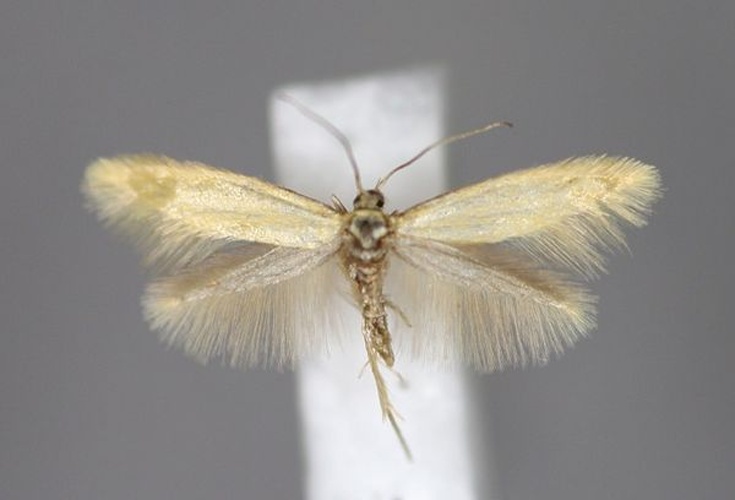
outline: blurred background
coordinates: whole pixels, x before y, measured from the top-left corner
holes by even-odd
[[[5,2],[0,9],[0,180],[0,499],[295,499],[303,496],[301,451],[293,374],[254,370],[243,372],[199,364],[161,346],[142,320],[137,302],[146,279],[130,246],[109,235],[83,208],[78,186],[86,164],[96,157],[144,150],[203,161],[271,179],[267,110],[270,89],[290,82],[330,79],[436,63],[445,65],[450,79],[449,130],[462,130],[493,120],[512,120],[517,128],[450,147],[452,185],[474,182],[508,170],[587,153],[625,154],[659,166],[667,190],[647,228],[629,233],[631,254],[613,257],[608,275],[592,285],[600,297],[599,328],[590,338],[547,367],[471,377],[494,450],[498,487],[503,499],[725,499],[735,494],[735,321],[728,310],[733,307],[735,216],[733,141],[735,108],[735,2],[561,0],[438,1],[104,2]]]

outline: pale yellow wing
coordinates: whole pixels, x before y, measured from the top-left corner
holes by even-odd
[[[161,278],[150,284],[143,298],[144,313],[152,328],[158,330],[166,343],[182,348],[186,353],[203,362],[216,358],[238,367],[261,365],[292,366],[297,359],[313,354],[324,354],[338,339],[328,337],[340,320],[335,315],[338,288],[345,283],[335,256],[339,243],[335,240],[316,249],[280,247],[265,248],[262,253],[254,255],[249,246],[243,251],[238,248],[221,251],[205,260],[172,276]]]
[[[642,226],[652,204],[660,195],[660,180],[655,168],[632,159],[606,156],[590,156],[570,159],[556,163],[507,174],[450,192],[418,205],[395,217],[397,232],[402,235],[434,240],[458,246],[505,243],[540,260],[591,276],[603,267],[602,250],[624,245],[621,223]]]
[[[482,261],[451,246],[427,239],[399,236],[395,241],[387,275],[386,292],[389,301],[400,314],[394,314],[394,339],[399,360],[404,355],[424,362],[454,365],[465,362],[480,370],[493,371],[510,365],[539,364],[561,352],[594,327],[594,299],[584,288],[555,272],[541,269],[533,263],[498,249],[484,252]]]
[[[326,338],[333,315],[337,288],[343,283],[336,257],[339,246],[340,214],[324,204],[280,187],[256,179],[192,162],[179,162],[162,156],[140,155],[98,160],[88,167],[82,188],[92,209],[108,224],[134,238],[143,251],[146,263],[153,265],[157,277],[149,286],[143,298],[144,313],[152,328],[158,331],[165,342],[182,348],[190,355],[202,361],[217,357],[239,367],[257,364],[291,365],[295,360],[311,353],[326,350],[333,339]]]
[[[171,270],[201,260],[218,249],[235,242],[249,242],[305,249],[316,249],[332,241],[340,229],[340,215],[327,205],[281,187],[250,177],[192,162],[181,162],[161,156],[147,155],[132,155],[97,160],[88,167],[82,187],[89,204],[105,222],[135,238],[142,249],[147,263]]]

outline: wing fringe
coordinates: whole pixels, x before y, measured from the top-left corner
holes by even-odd
[[[340,321],[333,313],[335,309],[335,273],[339,272],[331,248],[317,252],[280,248],[275,248],[261,257],[254,259],[220,255],[201,264],[195,269],[157,280],[149,285],[142,299],[144,314],[153,329],[159,331],[165,344],[182,348],[187,354],[201,362],[218,359],[230,365],[243,368],[257,365],[293,368],[296,361],[304,357],[328,351],[337,340],[328,333],[341,331],[333,326]]]
[[[396,259],[392,259],[389,286],[390,299],[401,305],[412,326],[396,324],[399,351],[416,359],[434,363],[453,365],[465,362],[482,371],[496,371],[508,366],[545,363],[554,355],[558,355],[595,327],[594,297],[582,286],[556,272],[540,269],[532,263],[500,252],[485,254],[482,262],[458,249],[435,242],[404,238],[396,248]]]

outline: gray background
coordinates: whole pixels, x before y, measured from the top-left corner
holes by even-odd
[[[95,156],[150,150],[270,177],[266,106],[271,87],[296,80],[315,80],[435,62],[447,64],[451,78],[450,123],[455,131],[495,119],[511,119],[518,127],[511,132],[473,140],[451,148],[453,184],[466,184],[504,170],[589,152],[623,153],[660,166],[667,192],[648,228],[630,234],[631,254],[613,258],[609,275],[593,285],[601,297],[599,331],[549,367],[473,377],[494,438],[500,485],[504,499],[725,499],[735,493],[735,385],[732,298],[735,163],[733,157],[735,2],[626,1],[436,1],[164,2],[4,2],[0,10],[0,127],[0,263],[0,499],[289,499],[301,497],[300,452],[293,375],[255,370],[247,372],[202,366],[161,347],[140,318],[137,299],[145,281],[133,250],[105,232],[84,209],[77,189],[85,165]]]

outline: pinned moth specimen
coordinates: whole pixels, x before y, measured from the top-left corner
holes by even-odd
[[[155,276],[142,298],[145,317],[167,344],[175,345],[202,362],[216,357],[241,368],[257,364],[291,365],[304,356],[325,350],[330,341],[330,317],[335,301],[349,296],[362,317],[362,336],[384,418],[389,420],[404,445],[380,366],[391,368],[402,355],[441,363],[465,362],[485,372],[511,365],[543,363],[594,328],[594,298],[581,283],[604,269],[603,252],[624,246],[623,225],[642,226],[653,202],[660,196],[660,180],[656,168],[625,157],[585,156],[505,174],[437,196],[406,210],[385,211],[382,188],[390,178],[434,148],[506,124],[497,123],[435,142],[379,180],[373,189],[364,189],[350,143],[332,124],[289,97],[284,98],[331,133],[343,144],[354,173],[357,193],[351,210],[334,197],[330,205],[258,179],[201,164],[152,155],[131,155],[97,160],[88,167],[82,188],[89,205],[104,222],[134,239]]]

